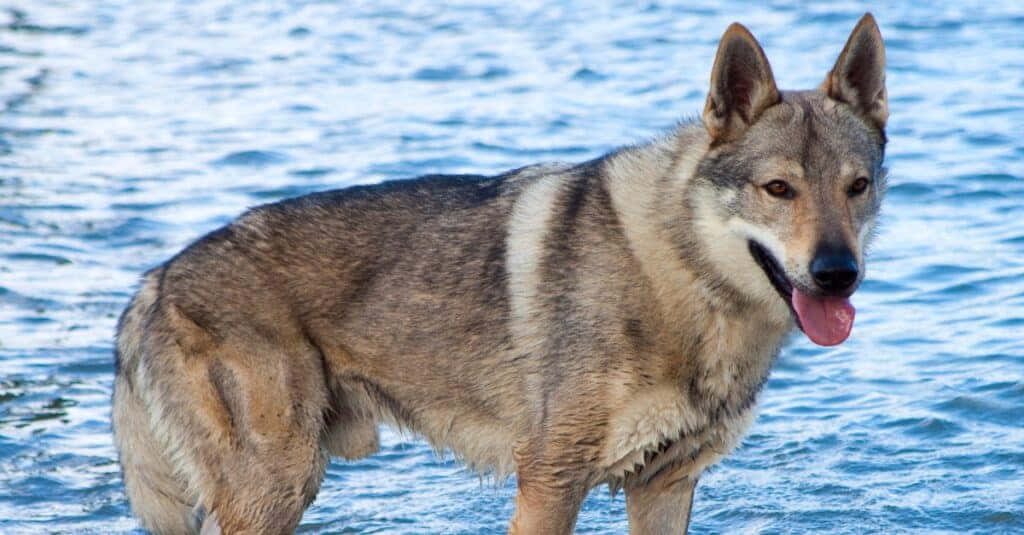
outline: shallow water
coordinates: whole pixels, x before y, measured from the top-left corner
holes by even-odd
[[[494,172],[540,160],[583,160],[658,133],[700,110],[717,39],[730,21],[744,21],[763,43],[782,88],[818,84],[864,7],[852,2],[765,6],[726,1],[674,7],[655,2],[601,7],[542,0],[486,6],[460,1],[442,8],[421,0],[331,6],[304,2],[218,2],[142,3],[116,2],[2,2],[0,23],[0,533],[120,533],[138,529],[129,514],[109,432],[113,327],[141,272],[252,205],[320,189],[428,173]],[[1004,0],[964,8],[933,2],[896,2],[874,9],[888,46],[890,194],[863,290],[857,294],[858,322],[849,342],[827,350],[798,337],[788,346],[761,398],[760,416],[740,448],[704,477],[696,495],[693,533],[1024,532],[1024,244],[1024,6]],[[492,533],[502,531],[512,511],[514,482],[484,482],[416,439],[387,432],[381,454],[356,463],[334,463],[300,530],[309,533]],[[578,520],[579,533],[625,532],[624,499],[593,491]]]

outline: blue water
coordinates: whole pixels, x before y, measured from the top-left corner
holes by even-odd
[[[865,7],[855,2],[800,3],[687,2],[688,7],[628,2],[602,7],[550,0],[480,4],[415,0],[324,4],[300,2],[169,2],[0,0],[0,533],[117,533],[134,531],[108,430],[113,328],[141,273],[252,205],[320,189],[428,173],[494,172],[540,160],[582,160],[655,134],[701,109],[717,38],[733,19],[746,23],[764,44],[781,87],[809,87],[820,82]],[[1024,3],[995,0],[967,7],[939,2],[896,2],[872,7],[888,43],[891,189],[865,287],[855,297],[858,320],[851,340],[834,350],[815,347],[801,337],[788,346],[762,396],[760,416],[740,448],[704,477],[695,497],[694,533],[1024,532]],[[387,432],[381,454],[356,463],[334,463],[300,530],[305,533],[500,533],[512,511],[514,483],[482,481],[416,439]],[[579,533],[624,533],[624,500],[602,489],[592,493],[579,518]]]

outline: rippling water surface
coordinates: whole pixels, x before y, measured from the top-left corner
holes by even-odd
[[[0,119],[0,532],[124,533],[137,529],[129,514],[109,431],[113,326],[142,272],[252,205],[321,189],[428,173],[494,172],[540,160],[582,160],[657,133],[700,111],[717,39],[730,21],[743,20],[763,43],[782,87],[808,87],[820,82],[865,6],[852,2],[767,6],[730,1],[675,7],[654,2],[597,7],[581,2],[434,3],[419,0],[323,4],[300,2],[42,2],[0,2]],[[867,282],[855,298],[859,319],[851,340],[835,350],[815,347],[801,337],[788,345],[763,395],[759,418],[740,448],[701,480],[692,531],[702,533],[1024,532],[1024,85],[1024,9],[1018,1],[998,0],[970,7],[934,2],[897,2],[872,7],[888,43],[891,189]],[[356,463],[334,463],[300,530],[311,533],[500,533],[512,511],[513,482],[483,482],[416,439],[387,432],[381,454]],[[592,493],[579,518],[580,533],[625,532],[624,501],[602,489]]]

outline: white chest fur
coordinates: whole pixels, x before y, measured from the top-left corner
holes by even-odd
[[[706,412],[690,404],[688,397],[675,385],[663,385],[648,389],[621,400],[620,409],[612,415],[609,427],[609,436],[602,458],[606,478],[615,479],[643,470],[647,452],[664,450],[659,462],[690,458],[689,476],[697,476],[736,446],[754,419],[754,410],[752,406],[733,416],[724,416],[712,422]]]

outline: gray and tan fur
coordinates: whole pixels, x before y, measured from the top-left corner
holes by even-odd
[[[378,450],[378,424],[389,423],[418,433],[439,449],[449,449],[475,470],[517,475],[518,491],[510,533],[571,533],[580,504],[590,489],[604,482],[625,491],[631,533],[685,533],[695,484],[703,470],[732,449],[752,422],[754,403],[785,337],[795,326],[793,312],[753,253],[753,243],[769,253],[793,286],[820,293],[809,267],[823,243],[845,248],[857,262],[856,280],[841,292],[851,293],[863,275],[863,251],[882,197],[886,110],[883,45],[874,18],[865,14],[820,89],[780,93],[763,52],[748,30],[735,23],[722,36],[702,122],[685,123],[661,139],[577,165],[534,165],[493,177],[437,176],[323,192],[254,208],[148,273],[119,323],[113,421],[128,496],[144,527],[156,533],[285,533],[293,531],[319,489],[329,457],[361,458]],[[785,180],[793,197],[774,197],[766,183]],[[868,178],[866,192],[851,192],[857,178]]]

